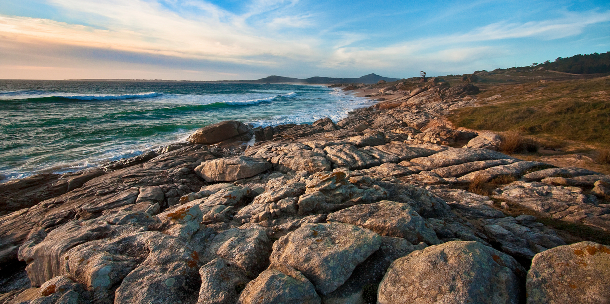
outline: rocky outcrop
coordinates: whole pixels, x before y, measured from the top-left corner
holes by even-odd
[[[425,242],[429,244],[438,244],[439,241],[435,233],[432,229],[425,221],[411,206],[407,204],[388,201],[383,201],[371,204],[358,205],[329,214],[327,221],[335,221],[347,223],[369,229],[383,236],[401,237],[414,244]]]
[[[271,163],[264,160],[242,156],[237,157],[216,159],[204,162],[195,169],[195,172],[207,182],[228,182],[251,177],[266,171],[272,167]]]
[[[315,287],[320,294],[325,295],[335,290],[347,280],[356,266],[362,262],[378,249],[381,243],[381,238],[372,231],[343,223],[332,223],[328,224],[308,224],[281,238],[274,243],[270,260],[272,265],[288,265],[301,272]]]
[[[572,250],[576,257],[561,253],[577,237],[557,232],[526,213],[602,230],[608,228],[607,176],[579,168],[552,168],[546,164],[516,159],[496,151],[461,146],[474,136],[473,132],[451,129],[441,116],[448,111],[474,103],[472,86],[451,87],[427,83],[416,95],[403,91],[385,107],[358,109],[337,124],[326,118],[309,125],[285,125],[258,129],[255,144],[246,148],[231,141],[251,138],[248,130],[233,122],[218,124],[236,132],[221,132],[218,125],[208,134],[231,137],[213,145],[177,144],[107,165],[102,169],[40,180],[40,186],[31,180],[17,181],[14,192],[26,198],[40,197],[40,203],[0,216],[0,301],[124,303],[174,302],[189,303],[343,303],[494,302],[511,303],[525,300],[526,294],[522,287],[525,271],[532,261],[530,299],[552,300],[560,291],[573,302],[585,301],[582,294],[549,279],[548,268],[565,266],[562,282],[582,281],[598,290],[604,290],[603,272],[593,272],[603,261],[604,246],[591,244]],[[568,259],[573,262],[551,267],[542,262]],[[602,299],[603,292],[587,291],[591,299]]]
[[[553,186],[537,182],[527,182],[517,181],[506,186],[498,190],[496,197],[531,209],[541,214],[557,219],[590,226],[610,232],[610,210],[608,204],[599,204],[596,197],[592,195],[586,195],[581,188],[573,187]]]
[[[450,303],[519,303],[520,287],[526,271],[510,256],[476,242],[463,242],[455,241],[412,252],[407,256],[396,260],[390,267],[379,287],[378,303],[433,303],[437,302]]]
[[[248,304],[253,303],[302,303],[309,304],[322,303],[320,298],[309,280],[298,271],[288,266],[279,266],[283,271],[272,269],[265,270],[255,279],[249,282],[241,294],[238,303]]]
[[[207,145],[214,144],[228,140],[234,139],[235,140],[249,140],[253,133],[252,129],[248,126],[238,121],[224,121],[219,123],[207,126],[198,130],[189,136],[187,141],[193,144],[203,144]]]
[[[606,279],[610,274],[610,247],[591,242],[581,242],[572,245],[555,247],[538,254],[534,257],[527,279],[527,303],[607,303],[610,299],[610,283]]]
[[[494,133],[490,132],[480,132],[477,137],[470,140],[463,148],[480,149],[485,149],[494,150],[498,151],[502,140],[501,140],[500,136]]]

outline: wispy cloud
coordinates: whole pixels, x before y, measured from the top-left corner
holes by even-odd
[[[286,67],[305,66],[323,71],[352,69],[387,70],[416,66],[442,64],[462,67],[480,59],[504,55],[508,52],[498,44],[524,38],[542,42],[581,35],[590,26],[610,22],[610,11],[598,10],[571,12],[564,9],[553,11],[552,19],[531,19],[516,23],[517,18],[505,19],[487,24],[473,22],[473,26],[453,29],[441,21],[452,14],[479,9],[491,3],[497,4],[498,0],[480,0],[469,3],[462,3],[455,8],[439,11],[432,25],[443,27],[443,31],[428,31],[425,38],[417,38],[418,31],[432,26],[423,18],[410,23],[401,23],[402,27],[369,28],[367,22],[385,21],[384,25],[392,24],[392,18],[403,20],[419,16],[420,12],[406,6],[399,10],[359,11],[355,14],[338,15],[342,8],[327,12],[319,10],[327,4],[318,4],[316,12],[309,9],[310,1],[288,0],[251,0],[245,3],[239,2],[238,9],[229,10],[204,0],[46,0],[62,13],[70,16],[70,23],[40,18],[0,15],[0,39],[17,43],[23,42],[24,49],[29,42],[106,50],[139,54],[151,58],[158,56],[260,67]],[[366,8],[375,7],[366,2]]]
[[[482,55],[490,56],[501,53],[499,49],[488,43],[503,40],[522,38],[534,38],[542,40],[548,40],[564,38],[581,34],[588,25],[596,24],[610,21],[610,11],[604,12],[591,11],[583,13],[566,13],[564,18],[534,22],[518,23],[498,22],[474,29],[466,33],[460,33],[412,40],[375,48],[363,48],[351,46],[339,48],[325,61],[325,65],[338,67],[346,65],[361,64],[368,67],[398,65],[420,60],[444,62],[456,62],[470,60]]]
[[[155,2],[106,0],[93,2],[76,0],[54,0],[54,3],[79,12],[98,16],[104,19],[99,23],[102,29],[37,18],[0,16],[0,32],[15,39],[28,37],[74,45],[92,46],[137,52],[141,52],[183,57],[236,62],[247,64],[273,64],[273,62],[257,59],[257,56],[271,55],[292,58],[312,53],[310,47],[302,41],[278,40],[264,36],[250,28],[244,28],[230,22],[226,23],[220,22],[224,18],[234,17],[211,5],[197,4],[200,8],[210,12],[212,18],[197,20],[186,18],[167,10]]]

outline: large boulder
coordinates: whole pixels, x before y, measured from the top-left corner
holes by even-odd
[[[272,164],[263,159],[259,159],[243,156],[237,157],[216,159],[203,162],[199,166],[195,168],[195,172],[207,182],[230,182],[246,178],[252,177],[272,168]]]
[[[224,121],[219,123],[207,126],[196,131],[188,137],[187,141],[193,144],[206,144],[208,145],[218,143],[226,140],[233,139],[248,140],[251,136],[253,131],[250,127],[238,121]]]
[[[501,139],[499,135],[495,133],[491,132],[481,132],[478,136],[470,140],[463,148],[481,149],[498,150],[501,143]]]
[[[610,247],[592,242],[581,242],[575,244],[556,247],[537,254],[534,258],[527,279],[527,303],[531,304],[540,303],[610,303],[610,265]]]
[[[238,290],[246,284],[247,284],[248,280],[244,272],[240,269],[230,264],[223,259],[217,258],[203,266],[199,270],[202,282],[199,294],[198,304],[216,304],[227,303],[225,304],[235,303],[238,298],[239,294]]]
[[[423,241],[429,244],[436,244],[440,243],[434,231],[416,211],[408,204],[389,201],[384,200],[377,203],[357,205],[336,212],[329,215],[327,220],[348,223],[372,230],[380,235],[405,238],[410,242],[416,244]]]
[[[242,304],[259,303],[297,303],[310,304],[321,303],[321,299],[316,292],[313,285],[298,271],[286,266],[282,267],[282,271],[275,269],[268,269],[263,272],[255,279],[249,282],[241,294],[238,303]]]
[[[318,292],[323,295],[331,293],[344,283],[351,275],[353,270],[373,253],[379,249],[381,242],[381,237],[370,230],[347,224],[334,222],[327,224],[307,224],[280,239],[273,244],[273,251],[270,258],[272,266],[288,265],[299,271],[312,282]]]
[[[525,274],[523,267],[514,259],[510,256],[477,242],[452,241],[440,245],[432,246],[422,250],[415,251],[408,255],[395,261],[390,267],[379,287],[378,294],[378,303],[519,303],[522,278]]]

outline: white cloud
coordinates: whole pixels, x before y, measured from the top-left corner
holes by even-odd
[[[74,45],[98,47],[182,57],[237,62],[248,64],[272,64],[274,62],[255,58],[270,55],[296,59],[313,53],[310,44],[312,39],[279,40],[272,37],[268,37],[257,31],[239,24],[239,18],[210,5],[193,2],[189,5],[195,5],[211,14],[210,18],[193,19],[185,18],[164,8],[156,2],[139,0],[125,1],[113,0],[93,1],[71,0],[52,0],[56,4],[81,14],[88,14],[102,18],[96,25],[104,29],[36,18],[0,16],[0,34],[10,35],[14,39],[26,37]],[[224,18],[235,19],[235,23],[220,21]]]
[[[472,61],[483,56],[497,56],[501,51],[494,47],[490,46],[490,43],[502,40],[524,38],[534,38],[544,40],[549,40],[563,38],[581,34],[588,25],[606,22],[610,21],[610,11],[602,13],[592,11],[583,13],[568,13],[561,19],[521,23],[515,23],[499,22],[477,28],[467,33],[432,37],[401,42],[396,44],[371,48],[348,46],[338,48],[322,65],[328,67],[334,67],[351,66],[359,64],[369,68],[382,67],[387,67],[421,61],[432,62],[456,62]]]
[[[306,15],[304,16],[289,16],[279,17],[275,18],[268,23],[268,27],[272,28],[272,29],[276,30],[284,28],[305,28],[313,25],[314,23],[310,19],[310,15]]]

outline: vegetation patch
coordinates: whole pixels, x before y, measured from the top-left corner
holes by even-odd
[[[499,186],[511,183],[517,180],[517,177],[510,175],[502,175],[491,179],[488,175],[484,174],[477,174],[468,185],[468,191],[479,195],[488,196],[492,194],[494,190],[498,188]]]
[[[599,151],[598,152],[596,159],[596,162],[600,164],[604,164],[605,165],[610,164],[610,149],[603,149]]]
[[[598,144],[604,146],[609,146],[610,140],[610,91],[610,76],[601,78],[546,82],[542,83],[536,82],[514,85],[499,85],[480,95],[482,101],[486,101],[485,95],[491,95],[486,99],[499,95],[503,97],[494,99],[492,104],[469,108],[463,108],[454,112],[449,118],[456,126],[479,130],[514,131],[529,135],[538,135],[547,134],[555,138],[581,141]]]
[[[532,139],[522,136],[520,132],[514,131],[509,131],[500,135],[501,139],[501,142],[499,147],[502,152],[506,154],[512,154],[524,152],[534,153],[538,151],[538,144]]]

